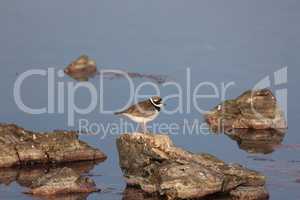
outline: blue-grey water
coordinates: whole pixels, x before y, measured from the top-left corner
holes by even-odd
[[[200,82],[209,82],[215,84],[220,91],[223,83],[235,82],[226,93],[226,98],[234,98],[246,90],[250,89],[264,77],[269,76],[272,84],[271,88],[274,92],[281,89],[288,89],[288,129],[281,146],[272,153],[266,155],[250,153],[238,148],[237,142],[224,135],[185,134],[170,135],[176,145],[194,152],[205,152],[210,153],[227,162],[236,162],[261,172],[267,176],[267,187],[273,200],[287,199],[292,200],[300,199],[300,184],[295,180],[300,179],[300,138],[298,124],[300,120],[299,97],[300,35],[300,2],[296,0],[274,0],[220,1],[202,0],[181,1],[177,0],[161,1],[126,0],[120,1],[111,0],[69,1],[64,0],[40,1],[29,0],[25,1],[0,1],[0,61],[1,71],[0,89],[1,93],[0,122],[15,123],[27,129],[39,131],[48,131],[56,129],[78,129],[78,119],[87,119],[91,123],[106,125],[113,122],[120,123],[119,119],[111,114],[99,113],[99,106],[103,104],[105,109],[115,109],[126,102],[129,96],[128,83],[125,79],[105,79],[101,90],[98,78],[90,79],[89,83],[96,87],[98,95],[103,94],[103,101],[98,100],[98,107],[88,114],[75,116],[75,127],[68,126],[67,100],[68,92],[66,83],[78,83],[67,76],[56,78],[54,83],[56,88],[53,98],[58,99],[57,83],[65,83],[65,113],[57,113],[57,103],[53,114],[43,114],[35,115],[23,112],[16,104],[13,92],[14,85],[17,79],[23,72],[33,69],[47,69],[53,67],[57,71],[64,68],[73,59],[84,53],[95,59],[100,69],[117,69],[146,74],[168,75],[168,79],[180,84],[183,89],[182,99],[184,107],[193,100],[186,95],[187,80],[186,69],[190,69],[192,91]],[[97,135],[82,136],[83,140],[105,152],[109,156],[105,162],[96,166],[90,173],[103,175],[92,177],[100,188],[110,188],[106,192],[90,194],[88,200],[100,199],[115,200],[121,199],[125,184],[118,163],[118,156],[115,143],[116,134],[108,134],[105,138],[101,132]],[[40,108],[47,105],[47,78],[37,75],[26,79],[22,85],[21,94],[23,101],[31,107]],[[169,115],[162,113],[154,122],[159,123],[169,123],[174,122],[182,125],[185,118],[190,122],[196,120],[203,121],[203,116],[191,105],[191,112],[176,113]],[[9,185],[0,185],[0,199],[39,199],[23,194],[25,188],[14,182]],[[76,93],[75,99],[77,107],[86,107],[90,101],[89,93],[84,88]],[[274,72],[288,66],[288,81],[279,85],[274,84]],[[210,109],[221,101],[221,98],[207,98],[197,102],[202,109]],[[176,88],[160,85],[161,96],[166,96],[177,92]],[[150,96],[155,92],[151,86],[141,87],[141,93]],[[201,87],[198,93],[211,94],[211,88]],[[167,103],[169,109],[177,105],[178,101],[170,99]],[[142,84],[147,79],[134,79],[134,86]]]

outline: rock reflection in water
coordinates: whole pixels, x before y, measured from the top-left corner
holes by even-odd
[[[52,174],[59,173],[63,169],[67,168],[83,176],[91,171],[97,163],[93,162],[78,162],[78,163],[50,166],[37,166],[33,168],[10,168],[0,169],[0,183],[8,186],[15,182],[21,186],[27,188],[26,191],[30,190],[34,185],[37,180],[44,176],[48,174]],[[84,200],[88,197],[89,193],[74,193],[70,194],[63,194],[39,196],[37,195],[40,199],[47,200],[66,200],[64,199],[71,200]]]
[[[131,78],[149,79],[150,80],[156,82],[158,84],[162,84],[166,82],[167,80],[167,76],[163,75],[146,74],[144,74],[132,72],[127,72],[128,76]]]
[[[111,80],[115,80],[125,78],[127,76],[132,79],[146,79],[154,82],[158,84],[162,84],[166,82],[168,79],[169,78],[165,75],[145,74],[133,72],[130,72],[120,71],[120,73],[114,72],[105,72],[100,70],[99,72],[93,70],[95,69],[90,69],[88,68],[83,71],[84,70],[82,70],[78,72],[72,72],[72,73],[65,70],[65,74],[78,81],[87,81],[91,78],[98,77],[96,76],[101,76],[105,79]]]
[[[149,194],[138,188],[134,187],[127,186],[124,191],[122,200],[163,200],[167,198],[162,197],[157,194]],[[212,195],[198,200],[232,200],[230,196],[228,194],[227,196],[223,195]]]
[[[285,129],[267,129],[263,130],[245,129],[231,129],[233,130],[225,131],[225,134],[228,136],[232,139],[236,141],[240,149],[247,151],[245,152],[254,153],[267,154],[271,153],[278,148],[281,144],[285,135]]]
[[[133,187],[131,187],[127,186],[123,193],[123,197],[122,200],[160,200],[161,198],[156,194],[148,194],[143,191],[143,190]]]
[[[89,195],[90,194],[84,194],[78,193],[76,194],[69,194],[63,195],[47,196],[39,197],[39,199],[44,200],[86,200]]]
[[[104,71],[101,70],[96,74],[100,76],[101,75],[105,79],[114,80],[127,78],[125,77],[127,76],[132,79],[146,79],[154,82],[158,84],[162,84],[166,82],[168,79],[169,78],[165,75],[146,74],[145,74],[133,72],[120,71],[118,70],[120,72],[116,72],[110,71],[112,72]]]

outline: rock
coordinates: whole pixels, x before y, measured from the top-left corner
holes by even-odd
[[[199,198],[218,193],[228,193],[240,186],[263,187],[265,184],[265,177],[257,172],[245,168],[237,164],[227,164],[213,156],[205,153],[199,154],[194,154],[186,151],[180,148],[175,147],[169,137],[165,135],[158,135],[135,133],[133,134],[124,134],[117,139],[117,144],[119,155],[120,166],[126,181],[129,186],[135,186],[139,187],[146,193],[158,193],[167,199],[182,199]]]
[[[36,195],[55,195],[59,194],[78,193],[88,193],[100,191],[101,190],[97,189],[95,183],[89,178],[80,176],[80,175],[70,168],[65,167],[58,170],[40,177],[37,179],[33,181],[32,186],[31,184],[32,189],[29,190],[25,193]]]
[[[45,165],[25,166],[21,168],[17,167],[9,168],[0,168],[0,185],[2,184],[9,185],[15,182],[24,187],[32,187],[32,185],[33,181],[49,173],[56,173],[60,170],[65,167],[72,169],[74,171],[79,174],[85,174],[92,170],[100,161],[95,162],[93,161],[83,161],[81,162],[68,163],[64,163],[57,165],[55,164]]]
[[[49,200],[66,199],[73,200],[86,199],[90,192],[98,191],[99,190],[91,179],[83,177],[83,176],[91,171],[100,161],[96,162],[88,161],[84,161],[80,162],[70,163],[55,165],[37,165],[29,167],[15,168],[0,168],[0,184],[10,185],[15,182],[23,187],[30,188],[25,193],[38,196],[43,196],[42,199]]]
[[[82,81],[86,81],[91,77],[95,76],[97,73],[97,68],[95,60],[91,59],[86,55],[81,55],[80,57],[75,60],[65,68],[64,72],[68,75],[76,80]]]
[[[235,189],[231,191],[230,190],[230,194],[232,198],[232,200],[238,200],[242,199],[243,200],[256,200],[267,199],[269,198],[269,194],[268,193],[264,187],[239,187]]]
[[[222,130],[226,130],[234,128],[238,128],[267,129],[273,128],[274,129],[283,129],[287,128],[287,126],[283,113],[278,105],[275,97],[270,90],[266,89],[251,91],[247,91],[237,98],[232,100],[227,100],[213,109],[207,113],[205,115],[206,122],[214,129]]]
[[[29,165],[43,163],[57,163],[77,161],[98,160],[102,160],[106,159],[106,155],[99,150],[91,147],[85,143],[79,140],[76,132],[57,131],[49,133],[36,133],[26,130],[15,125],[0,124],[0,167],[10,167],[18,165]]]
[[[160,200],[160,198],[158,194],[149,194],[140,189],[132,187],[126,187],[125,191],[123,192],[123,196],[122,200]]]
[[[283,129],[265,129],[261,130],[247,129],[233,129],[226,131],[225,134],[238,143],[239,148],[244,150],[249,153],[254,153],[269,154],[271,153],[278,148],[281,144],[285,135],[285,130]]]

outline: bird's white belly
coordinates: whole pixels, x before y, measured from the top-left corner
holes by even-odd
[[[134,121],[138,123],[146,123],[153,120],[158,116],[159,112],[156,112],[155,114],[146,118],[142,117],[139,117],[128,114],[122,114],[125,116]]]

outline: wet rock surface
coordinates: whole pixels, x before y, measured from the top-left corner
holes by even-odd
[[[97,160],[102,160],[106,159],[106,155],[99,150],[91,147],[84,142],[80,141],[76,132],[57,131],[48,133],[37,133],[26,130],[15,125],[7,124],[0,124],[0,168],[21,165],[27,165],[53,163],[58,163],[78,161]]]
[[[237,164],[227,164],[213,156],[205,153],[199,154],[194,154],[186,151],[180,148],[175,147],[169,137],[165,135],[158,135],[135,133],[133,134],[124,134],[117,139],[117,144],[119,155],[120,166],[128,186],[133,186],[141,188],[145,193],[159,193],[161,199],[190,199],[201,198],[216,194],[229,194],[241,187],[251,187],[251,192],[259,191],[265,186],[265,177],[257,172],[245,168]],[[234,193],[235,199],[241,193]],[[257,193],[257,196],[262,196]]]
[[[285,129],[266,129],[262,130],[246,129],[232,129],[227,131],[224,133],[232,139],[236,141],[240,149],[244,150],[249,153],[269,154],[273,152],[280,147],[285,135]]]
[[[70,164],[52,165],[43,165],[31,167],[17,168],[4,168],[0,169],[0,184],[9,185],[15,182],[22,186],[30,189],[26,189],[25,193],[29,195],[34,195],[46,200],[58,199],[66,199],[73,200],[85,199],[92,192],[98,192],[99,190],[95,185],[94,181],[88,177],[84,176],[91,170],[92,170],[97,163],[89,161],[83,162],[78,162]]]
[[[270,90],[266,89],[252,91],[250,90],[245,92],[237,98],[232,100],[227,100],[217,106],[207,113],[206,113],[205,117],[206,121],[213,129],[217,129],[218,131],[231,129],[233,128],[240,129],[244,128],[261,129],[284,129],[288,127],[284,118],[284,115],[279,106],[277,102],[275,97]]]
[[[89,79],[97,74],[97,70],[96,61],[90,58],[86,55],[81,55],[81,56],[70,63],[64,70],[65,74],[69,75],[71,77],[76,80],[81,81],[88,81]]]

